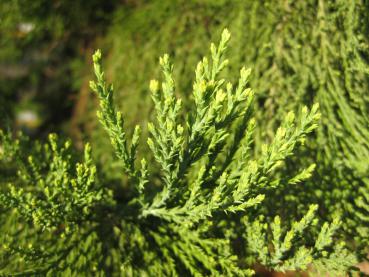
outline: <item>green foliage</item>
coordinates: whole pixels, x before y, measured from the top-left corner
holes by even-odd
[[[312,240],[316,242],[313,244],[309,240],[312,235],[308,230],[311,225],[315,225],[314,220],[315,215],[318,205],[311,205],[305,216],[299,221],[293,223],[290,230],[281,225],[281,220],[279,216],[275,217],[273,222],[269,225],[263,222],[263,219],[251,222],[245,221],[248,228],[245,238],[248,243],[248,248],[251,253],[255,255],[257,260],[267,267],[278,271],[295,270],[307,270],[308,266],[312,264],[313,270],[317,272],[321,275],[326,274],[330,274],[339,275],[356,262],[355,256],[346,250],[344,243],[334,243],[332,238],[339,227],[340,223],[336,218],[331,224],[326,223],[322,226],[318,234]],[[272,250],[268,250],[270,243],[272,246]],[[311,247],[305,247],[308,245],[312,245]]]
[[[97,121],[87,108],[94,105],[93,101],[73,117],[72,126],[84,126],[86,133],[77,136],[76,148],[83,150],[82,138],[87,136],[93,147],[85,146],[85,155],[75,152],[71,144],[51,135],[47,143],[34,142],[22,134],[0,133],[0,194],[1,204],[0,227],[0,275],[73,275],[213,275],[243,275],[257,263],[272,270],[314,270],[317,274],[346,272],[357,261],[365,261],[368,251],[369,212],[368,145],[368,10],[366,1],[353,0],[259,1],[160,0],[148,1],[79,1],[11,0],[0,2],[0,118],[0,128],[12,126],[12,115],[30,110],[37,115],[37,126],[63,128],[60,123],[70,116],[74,91],[81,88],[81,100],[77,98],[76,111],[87,87],[84,55],[89,57],[97,40],[107,54],[103,71],[99,52],[94,55],[96,81],[91,84],[99,99],[100,108]],[[193,77],[192,72],[208,40],[217,37],[225,25],[232,31],[229,65],[223,56],[226,44],[211,47],[211,57],[200,61]],[[164,74],[163,81],[146,82],[157,74],[160,67]],[[171,54],[161,57],[159,68],[156,59],[163,51]],[[244,64],[253,68],[252,75],[247,69],[238,70]],[[314,129],[313,139],[304,138]],[[229,42],[225,33],[221,43]],[[107,80],[114,80],[114,90]],[[318,211],[312,204],[319,203]]]
[[[90,212],[92,205],[98,203],[102,197],[102,190],[94,187],[95,181],[96,167],[92,164],[90,145],[85,146],[84,163],[77,163],[75,168],[70,168],[72,164],[71,157],[68,151],[70,147],[70,142],[66,142],[63,147],[59,147],[55,135],[50,135],[48,144],[43,145],[36,161],[33,156],[28,156],[28,162],[26,170],[18,172],[19,177],[24,183],[33,184],[34,190],[28,190],[28,188],[20,188],[10,185],[8,194],[2,195],[1,202],[8,209],[16,209],[27,221],[31,221],[43,228],[49,228],[58,226],[60,224],[72,224],[81,219],[81,215],[87,216]]]
[[[191,97],[188,93],[192,88],[191,70],[200,56],[204,54],[204,45],[208,39],[218,35],[223,26],[229,27],[233,35],[230,50],[231,63],[224,71],[222,76],[230,77],[234,82],[239,67],[245,64],[254,69],[249,81],[255,92],[254,115],[256,121],[254,135],[255,144],[250,154],[253,159],[258,159],[262,152],[262,142],[273,142],[274,131],[285,119],[286,111],[300,111],[302,105],[311,106],[318,102],[322,116],[314,140],[307,140],[294,156],[284,161],[277,178],[283,183],[295,184],[295,186],[283,186],[270,197],[275,200],[263,204],[264,213],[271,216],[279,215],[290,220],[302,217],[311,203],[319,203],[322,211],[316,214],[324,221],[332,221],[338,213],[341,217],[344,231],[338,234],[347,241],[355,241],[351,247],[360,253],[361,259],[365,259],[368,251],[369,186],[368,181],[368,103],[367,92],[369,88],[368,75],[368,10],[366,1],[336,1],[324,0],[290,1],[185,1],[142,1],[134,10],[118,9],[103,46],[108,53],[105,66],[108,79],[114,79],[116,101],[126,120],[126,126],[133,126],[144,120],[153,120],[150,98],[145,81],[158,73],[155,58],[163,51],[170,53],[175,65],[173,75],[176,80],[176,95],[183,97],[183,115],[191,109]],[[119,174],[100,128],[96,125],[90,138],[101,146],[95,153],[104,164],[104,169],[116,182]],[[301,180],[292,173],[300,172],[302,176],[312,176],[307,180]],[[144,125],[141,132],[146,139],[150,132]],[[144,152],[148,151],[146,145],[140,144]],[[150,165],[153,159],[145,157]],[[153,169],[156,176],[159,169]]]
[[[0,255],[1,274],[5,275],[92,276],[181,276],[185,275],[204,276],[248,276],[253,274],[252,266],[257,261],[274,270],[304,270],[311,264],[316,271],[324,269],[342,273],[349,272],[356,261],[355,255],[349,252],[336,235],[340,222],[336,219],[331,223],[320,224],[316,218],[317,205],[312,205],[301,220],[289,216],[286,226],[281,226],[281,217],[268,214],[268,206],[274,204],[274,195],[307,180],[315,167],[313,163],[284,177],[284,166],[292,157],[297,148],[318,125],[320,117],[317,105],[302,108],[297,117],[291,112],[287,114],[269,143],[260,146],[261,154],[255,157],[253,149],[259,142],[252,142],[257,123],[253,117],[254,92],[249,88],[250,69],[242,68],[237,82],[233,83],[220,76],[229,63],[224,57],[230,35],[225,29],[218,45],[212,44],[210,58],[204,57],[196,67],[192,92],[191,107],[184,118],[181,100],[177,97],[172,65],[167,54],[160,59],[164,81],[151,81],[150,88],[155,110],[155,119],[147,125],[149,136],[147,143],[156,164],[148,163],[150,155],[140,160],[136,157],[140,136],[140,128],[136,127],[131,137],[125,129],[122,115],[115,106],[112,86],[107,83],[101,63],[101,52],[97,51],[93,57],[96,80],[90,83],[92,90],[98,95],[100,106],[98,117],[109,137],[119,166],[122,170],[120,183],[115,183],[99,171],[92,158],[89,143],[85,147],[83,162],[77,162],[78,158],[70,148],[70,141],[62,142],[54,135],[50,135],[47,144],[35,143],[27,152],[27,141],[15,140],[1,132],[1,163],[11,168],[18,167],[17,175],[10,178],[8,187],[3,186],[0,194],[2,234],[0,238],[3,246]]]

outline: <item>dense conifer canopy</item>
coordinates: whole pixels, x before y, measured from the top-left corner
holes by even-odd
[[[277,272],[296,271],[318,276],[339,276],[359,274],[358,264],[367,261],[369,232],[369,197],[368,38],[369,22],[367,1],[325,0],[291,1],[242,1],[180,0],[128,1],[123,4],[108,0],[104,5],[94,1],[85,6],[80,0],[69,6],[65,0],[56,6],[43,0],[35,1],[25,13],[23,0],[13,0],[0,5],[7,13],[0,22],[0,57],[6,58],[0,64],[0,71],[13,74],[0,79],[0,162],[0,276],[254,276],[260,267]],[[34,97],[34,111],[47,111],[45,115],[19,133],[18,110],[22,111],[24,99],[11,93],[37,87],[42,97]],[[54,92],[66,87],[72,89],[82,86],[79,96],[68,97]],[[27,65],[20,71],[2,70],[13,62]],[[72,118],[69,98],[77,100]],[[86,62],[77,55],[85,45]],[[15,21],[18,25],[16,37],[10,27]],[[48,60],[41,59],[49,47]],[[86,28],[99,31],[94,36]],[[54,10],[59,17],[47,16]],[[72,130],[66,135],[63,130]]]

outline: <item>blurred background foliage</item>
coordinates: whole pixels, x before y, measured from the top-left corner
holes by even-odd
[[[85,56],[96,39],[103,34],[103,30],[108,26],[117,1],[112,0],[102,1],[97,0],[85,1],[77,0],[55,1],[39,0],[35,1],[19,0],[5,0],[0,3],[0,92],[1,102],[6,104],[1,106],[1,113],[32,133],[40,133],[54,129],[59,130],[69,118],[74,104],[74,98],[81,85],[81,80],[86,69]]]
[[[306,210],[307,204],[300,201],[307,194],[321,204],[321,215],[330,217],[337,211],[344,211],[346,218],[346,232],[367,242],[369,221],[369,119],[368,68],[369,2],[365,0],[308,0],[304,1],[276,0],[255,1],[249,0],[216,1],[212,0],[108,0],[104,1],[60,0],[4,0],[0,4],[0,110],[3,120],[0,124],[25,130],[36,138],[50,131],[57,131],[72,137],[77,147],[81,147],[83,141],[90,140],[95,147],[94,153],[104,170],[113,179],[121,175],[115,166],[109,143],[95,117],[95,102],[88,87],[88,82],[91,78],[91,55],[94,49],[102,47],[109,80],[113,82],[116,90],[115,96],[126,121],[127,130],[133,130],[134,124],[141,123],[145,134],[146,122],[150,119],[152,108],[148,86],[149,80],[159,76],[158,57],[167,52],[173,58],[178,96],[184,96],[188,108],[195,64],[208,50],[208,41],[217,39],[222,29],[227,26],[232,34],[229,56],[232,66],[226,75],[237,78],[237,73],[242,64],[253,69],[251,84],[257,98],[255,109],[259,128],[255,139],[267,142],[271,134],[287,112],[318,101],[323,116],[314,140],[310,140],[300,151],[298,159],[289,161],[285,170],[296,169],[313,161],[317,163],[317,169],[310,183],[295,188],[296,199],[283,199],[283,192],[276,196],[275,207],[265,207],[275,213],[286,214]]]

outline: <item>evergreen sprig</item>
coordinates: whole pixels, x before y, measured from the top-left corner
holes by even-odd
[[[309,231],[312,225],[316,225],[315,214],[318,208],[318,205],[311,205],[308,211],[300,221],[293,222],[289,230],[283,225],[279,216],[276,216],[270,224],[265,223],[263,216],[259,219],[251,221],[246,219],[247,231],[244,238],[248,241],[248,249],[262,265],[274,270],[283,272],[291,270],[307,270],[308,266],[313,266],[313,271],[323,274],[339,274],[345,271],[349,267],[356,263],[356,257],[346,249],[344,244],[340,243],[334,242],[334,236],[341,223],[337,217],[331,224],[325,222],[317,234],[309,243],[309,238],[312,234]],[[315,242],[309,247],[312,242]]]
[[[253,154],[255,121],[252,116],[254,94],[248,85],[250,70],[242,68],[237,83],[233,84],[220,77],[229,62],[224,56],[231,35],[225,29],[218,45],[210,44],[211,58],[204,58],[196,65],[192,108],[183,119],[181,100],[177,98],[172,66],[168,54],[159,59],[164,77],[162,82],[151,80],[150,87],[155,108],[155,121],[148,124],[149,136],[147,143],[160,170],[159,176],[154,176],[149,154],[138,164],[136,152],[140,138],[139,127],[135,128],[132,138],[128,143],[121,113],[117,111],[113,97],[113,87],[106,82],[101,62],[101,52],[97,51],[93,57],[96,79],[90,86],[98,96],[100,106],[98,116],[109,137],[117,158],[128,178],[121,177],[128,183],[123,186],[108,183],[103,175],[99,176],[91,157],[90,146],[86,144],[83,163],[77,163],[71,154],[70,143],[59,144],[55,135],[49,136],[49,142],[40,147],[37,157],[29,156],[24,170],[18,174],[21,185],[11,186],[0,194],[1,206],[11,217],[0,217],[5,227],[15,222],[21,222],[19,229],[13,226],[8,236],[1,236],[5,246],[2,253],[0,274],[18,273],[22,275],[46,274],[50,276],[83,274],[101,276],[184,276],[249,276],[254,273],[249,258],[254,256],[266,266],[276,270],[303,270],[309,265],[331,268],[344,273],[349,271],[355,259],[334,236],[339,222],[324,223],[317,234],[319,223],[313,224],[317,207],[313,204],[302,219],[290,221],[291,229],[282,228],[280,216],[275,216],[269,232],[267,226],[258,216],[273,220],[264,207],[273,194],[289,186],[294,186],[310,177],[314,164],[293,173],[286,179],[281,177],[283,166],[296,149],[317,126],[320,116],[317,105],[302,108],[298,116],[288,113],[269,144],[263,144],[261,156]],[[268,238],[272,238],[273,251],[269,249]],[[240,247],[233,246],[237,240],[241,241]],[[25,237],[32,243],[25,246]],[[25,259],[25,264],[19,263],[19,259]],[[336,264],[345,258],[345,263]],[[240,253],[252,253],[246,256]]]

